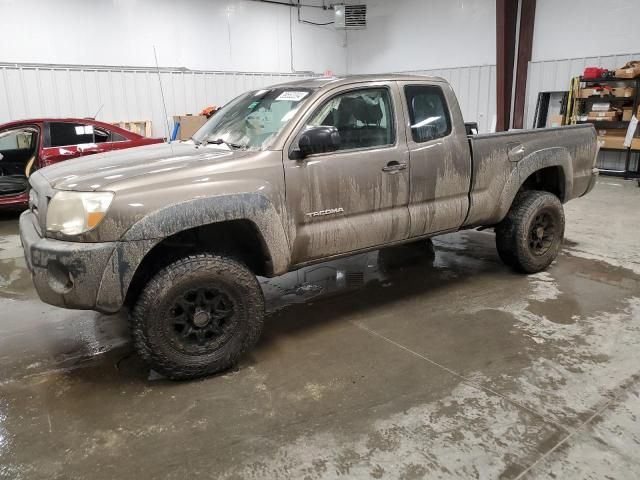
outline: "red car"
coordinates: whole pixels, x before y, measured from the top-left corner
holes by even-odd
[[[19,208],[26,207],[28,203],[27,187],[29,174],[38,169],[65,160],[93,154],[164,142],[158,138],[148,138],[109,124],[89,119],[32,119],[12,122],[0,125],[0,208],[14,207]]]

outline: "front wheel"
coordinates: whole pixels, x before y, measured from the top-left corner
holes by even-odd
[[[155,275],[143,290],[131,313],[131,325],[135,348],[142,358],[155,370],[171,379],[187,379],[223,371],[235,364],[241,355],[247,351],[255,344],[261,333],[264,315],[264,298],[257,279],[247,267],[233,259],[209,254],[187,256],[171,264]]]
[[[496,245],[500,257],[505,263],[518,271],[526,273],[533,273],[541,271],[547,268],[557,256],[563,240],[565,224],[564,214],[562,205],[558,197],[548,192],[542,191],[527,191],[519,194],[515,199],[506,217],[496,228]]]

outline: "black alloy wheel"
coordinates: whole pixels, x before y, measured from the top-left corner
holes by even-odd
[[[554,216],[546,209],[539,212],[535,217],[531,225],[529,232],[529,247],[532,253],[536,255],[544,255],[552,247],[555,237],[555,225]]]
[[[233,334],[237,323],[234,318],[234,305],[231,299],[214,285],[208,285],[185,291],[174,300],[167,319],[165,332],[174,346],[186,353],[197,354],[203,349],[215,348],[217,344],[224,344]]]

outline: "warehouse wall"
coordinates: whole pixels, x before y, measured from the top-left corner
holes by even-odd
[[[234,72],[187,71],[163,69],[159,79],[156,69],[132,68],[97,68],[61,67],[0,64],[0,124],[10,120],[44,117],[92,117],[100,110],[97,120],[109,122],[151,120],[153,136],[168,137],[173,125],[172,116],[199,112],[207,105],[222,105],[236,96],[248,90],[308,77],[300,74],[269,74]],[[162,83],[169,122],[165,120],[163,103],[160,87]]]
[[[260,72],[291,72],[290,16],[292,19],[294,69],[322,72],[328,69],[342,73],[346,70],[346,51],[343,32],[338,32],[331,26],[322,27],[298,23],[296,8],[240,0],[71,0],[2,0],[0,12],[0,61],[9,62],[88,65],[154,66],[153,45],[157,48],[160,66],[191,69]],[[314,8],[302,8],[303,18],[318,22],[333,21],[333,13]],[[322,4],[322,0],[305,0],[305,3]]]
[[[570,78],[581,75],[586,66],[598,66],[603,68],[614,69],[633,59],[640,59],[640,53],[636,53],[640,44],[638,40],[638,20],[640,16],[640,0],[609,0],[605,2],[598,0],[537,0],[532,60],[529,66],[526,106],[526,119],[525,128],[532,128],[538,93],[545,91],[564,91],[569,89]],[[601,152],[598,161],[600,167],[613,170],[624,169],[625,153]],[[635,168],[638,162],[636,153],[632,158],[631,168]]]
[[[538,93],[546,91],[568,91],[571,77],[580,76],[586,66],[595,66],[610,69],[618,68],[633,59],[640,59],[640,52],[631,54],[613,55],[608,55],[557,60],[530,62],[529,67],[525,111],[525,128],[532,128],[533,124]],[[600,152],[598,160],[598,167],[613,170],[621,170],[625,167],[626,154],[614,152]],[[634,154],[632,158],[631,169],[636,169],[638,164],[638,154]]]
[[[475,65],[495,65],[496,17],[495,0],[367,0],[368,12],[368,26],[366,30],[347,32],[348,48],[347,68],[349,73],[374,73],[394,71],[424,70]]]
[[[157,49],[168,116],[196,113],[207,105],[221,105],[246,90],[310,76],[309,72],[291,75],[292,70],[322,72],[329,69],[342,74],[346,69],[345,33],[328,26],[316,26],[298,23],[296,8],[243,0],[119,0],[1,0],[0,29],[4,41],[0,42],[0,103],[0,123],[11,120],[44,116],[61,117],[93,116],[102,105],[98,119],[105,121],[152,120],[154,136],[168,136],[172,125],[165,120],[158,76],[154,68],[153,45]],[[302,18],[320,23],[333,20],[333,13],[315,8],[302,8]],[[322,5],[322,0],[305,0],[305,4]]]
[[[594,57],[629,53],[638,50],[638,21],[640,17],[640,1],[636,0],[537,0],[532,58],[534,62],[590,56]]]

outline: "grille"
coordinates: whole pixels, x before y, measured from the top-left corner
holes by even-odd
[[[364,284],[364,272],[347,272],[346,277],[346,284],[348,288],[361,288]]]
[[[335,27],[338,29],[366,29],[366,22],[367,6],[363,4],[363,5],[334,5],[335,17]]]

